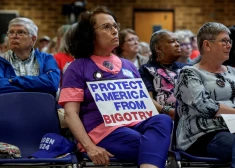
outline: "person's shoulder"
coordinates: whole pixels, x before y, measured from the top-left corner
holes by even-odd
[[[47,59],[51,57],[53,57],[53,55],[48,53],[42,52],[41,52],[37,49],[34,50],[34,55],[37,57],[44,58],[42,59]]]
[[[148,57],[138,54],[137,57],[139,57],[140,63],[141,65],[145,64],[149,61],[149,57]]]
[[[228,72],[233,72],[231,73],[235,74],[235,67],[229,66],[225,66],[228,68]]]
[[[192,66],[192,64],[188,63],[176,62],[172,65],[174,65],[179,69],[181,69],[186,66]]]

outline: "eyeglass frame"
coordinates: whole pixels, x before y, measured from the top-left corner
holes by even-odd
[[[101,27],[103,27],[104,30],[109,31],[110,31],[111,33],[112,29],[113,28],[118,31],[120,31],[120,23],[115,22],[114,24],[106,23],[103,24],[93,29],[95,30]],[[111,25],[112,27],[109,27],[108,30],[106,30],[105,26],[107,25]],[[117,28],[114,27],[115,25],[116,23]],[[111,28],[111,29],[110,30],[110,28]]]
[[[9,31],[5,34],[7,34],[7,37],[13,37],[15,35],[19,37],[22,37],[26,35],[27,34],[31,35],[31,33],[21,30],[17,30],[19,31],[14,31],[10,32],[12,31],[9,32]]]
[[[228,42],[232,47],[233,41],[232,39],[227,40],[229,39],[222,39],[220,40],[207,40],[213,42],[213,41],[222,42],[223,47],[224,46],[228,46]]]

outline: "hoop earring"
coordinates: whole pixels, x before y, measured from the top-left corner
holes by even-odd
[[[161,52],[157,52],[157,60],[158,62],[164,58],[164,54]]]

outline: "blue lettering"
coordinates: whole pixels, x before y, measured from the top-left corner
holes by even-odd
[[[143,90],[140,90],[140,98],[148,98],[146,94],[145,94]]]
[[[90,84],[90,86],[93,92],[95,92],[96,89],[98,89],[98,85],[96,84]]]
[[[104,83],[100,83],[98,84],[99,86],[101,91],[104,91],[104,88],[107,92],[109,90],[107,89],[105,84]]]
[[[132,109],[136,109],[136,104],[134,102],[130,101],[129,103],[129,107]]]
[[[143,101],[138,101],[140,102],[136,101],[135,102],[138,109],[146,109],[146,107]]]
[[[138,93],[135,91],[131,91],[131,94],[132,98],[137,99],[139,98]],[[134,96],[134,94],[135,94],[135,95]]]
[[[120,100],[119,92],[112,92],[112,93],[114,100]]]
[[[112,83],[108,83],[107,85],[108,89],[113,90],[117,89],[116,88],[116,86]]]
[[[114,102],[115,109],[118,111],[120,110],[118,109],[122,106],[120,106],[120,102]]]
[[[126,102],[121,102],[121,105],[124,110],[126,110],[127,107],[128,111],[130,109],[128,103]]]
[[[136,81],[136,82],[142,90],[143,87],[142,86],[142,81]]]
[[[135,86],[131,85],[136,83],[134,81],[130,81],[129,84],[132,89],[137,89],[137,88],[136,84]]]
[[[129,85],[128,85],[127,81],[123,81],[125,82],[122,82],[124,89],[130,89]]]
[[[102,93],[104,100],[107,101],[114,100],[113,95],[112,97],[112,92],[107,92],[109,93]]]
[[[101,96],[97,93],[95,93],[95,100],[96,102],[100,101],[104,101]]]
[[[127,94],[126,96],[126,92],[121,91],[119,92],[120,98],[121,99],[128,99]]]
[[[121,82],[115,82],[113,83],[117,84],[119,89],[122,89],[121,84]]]

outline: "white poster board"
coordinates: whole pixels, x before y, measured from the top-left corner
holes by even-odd
[[[235,133],[235,114],[220,114],[224,120],[230,132],[231,133]]]
[[[87,82],[88,87],[102,116],[104,121],[105,126],[112,126],[132,123],[132,122],[144,120],[150,117],[158,114],[158,112],[152,101],[144,84],[141,78],[137,78],[133,79],[124,79],[103,81]]]

